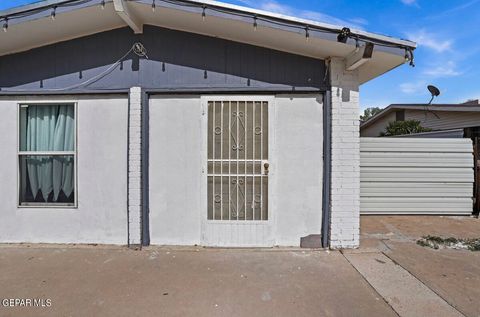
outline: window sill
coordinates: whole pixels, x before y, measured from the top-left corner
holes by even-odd
[[[21,204],[17,205],[18,210],[19,209],[30,209],[34,208],[47,209],[78,209],[78,205],[72,204],[59,204],[39,203],[27,203],[25,204]]]

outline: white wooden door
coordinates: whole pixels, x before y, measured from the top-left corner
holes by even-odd
[[[273,97],[257,96],[207,96],[203,98],[204,129],[206,149],[202,155],[205,155],[204,178],[206,189],[204,193],[206,207],[202,216],[203,222],[202,235],[204,244],[211,246],[273,246],[272,231],[272,217],[269,205],[269,185],[271,166],[269,156],[271,139],[269,131]]]

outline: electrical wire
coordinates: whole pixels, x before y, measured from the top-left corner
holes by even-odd
[[[17,13],[6,16],[1,16],[0,19],[1,19],[5,22],[5,19],[12,20],[18,19],[30,16],[46,11],[50,10],[54,8],[70,7],[85,4],[96,0],[71,0],[62,3],[56,4],[52,4],[52,5],[34,9],[29,10],[22,12]]]
[[[54,89],[50,89],[48,90],[57,91],[70,90],[92,84],[110,73],[132,52],[140,57],[144,57],[148,59],[147,52],[145,48],[142,43],[136,41],[132,46],[125,54],[107,69],[101,73],[81,83],[67,87]]]
[[[295,29],[303,31],[307,27],[311,31],[327,34],[336,34],[339,33],[330,29],[321,27],[317,25],[302,24],[298,23],[286,22],[281,19],[271,17],[267,17],[256,14],[253,15],[233,10],[228,10],[218,7],[209,5],[192,3],[187,0],[158,0],[162,2],[185,7],[208,9],[208,10],[240,17],[245,18],[250,18],[254,19],[254,22],[259,21],[270,23],[276,25]],[[381,40],[372,38],[359,34],[351,34],[347,37],[358,41],[369,42],[379,46],[404,49],[408,51],[410,55],[410,66],[415,67],[413,49],[405,45],[398,44],[394,44]],[[142,2],[142,0],[130,0],[134,2]]]
[[[277,19],[272,17],[267,18],[256,14],[253,15],[251,14],[228,10],[217,7],[210,6],[206,6],[206,9],[216,12],[227,14],[244,18],[250,18],[269,23],[280,26],[298,29],[303,31],[305,29],[305,25],[282,22],[281,19]],[[203,5],[185,2],[181,0],[158,0],[158,1],[179,6],[194,8],[199,8],[203,9]],[[314,27],[316,32],[329,33],[336,33],[331,30],[326,28],[322,28],[318,26],[308,26],[310,27]],[[136,2],[142,2],[142,0],[130,0]]]
[[[144,57],[148,59],[147,51],[143,44],[139,42],[135,42],[132,46],[123,56],[110,66],[104,71],[97,75],[83,82],[73,85],[61,88],[57,88],[45,89],[41,91],[61,91],[70,90],[86,86],[96,82],[112,72],[129,54],[133,52],[136,55],[140,57]],[[15,89],[14,92],[21,92],[21,89]],[[10,91],[6,89],[2,91]],[[31,89],[25,90],[30,91]]]

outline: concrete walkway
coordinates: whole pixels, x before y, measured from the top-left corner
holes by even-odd
[[[480,252],[453,250],[435,250],[416,245],[415,241],[423,235],[440,235],[444,237],[471,238],[480,235],[480,220],[471,218],[439,217],[389,217],[370,216],[362,218],[361,248],[357,250],[327,251],[276,249],[250,250],[145,247],[142,251],[134,251],[121,247],[83,246],[0,245],[0,316],[249,316],[480,316]],[[7,299],[36,299],[51,300],[49,307],[10,307]]]
[[[46,308],[0,307],[0,316],[290,316],[396,316],[394,311],[348,262],[340,252],[288,250],[230,250],[149,248],[141,251],[133,251],[122,248],[86,247],[82,248],[9,246],[0,248],[0,298],[30,298],[51,299],[52,305]]]
[[[435,293],[428,287],[399,265],[395,263],[389,258],[381,253],[347,253],[346,257],[349,261],[381,295],[401,317],[429,316],[444,317],[461,317],[463,315],[442,298]]]

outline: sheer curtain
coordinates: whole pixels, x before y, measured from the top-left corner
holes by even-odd
[[[74,109],[73,105],[34,105],[28,107],[26,114],[26,142],[24,151],[34,152],[57,151],[74,151]],[[42,156],[27,156],[26,164],[31,191],[34,197],[41,191],[44,200],[47,201],[50,194],[53,190],[53,201],[57,201],[60,193],[62,190],[66,197],[71,195],[74,189],[74,159],[73,155],[50,155]]]

